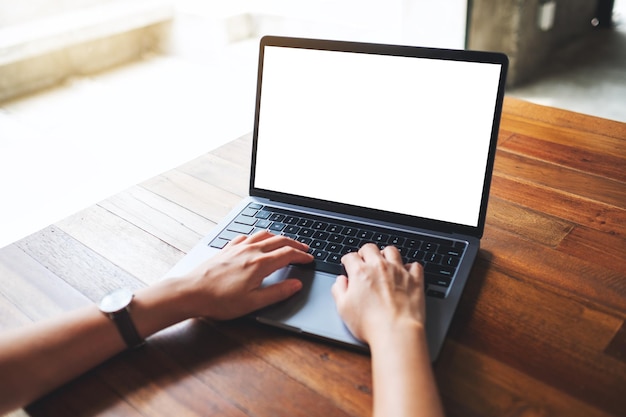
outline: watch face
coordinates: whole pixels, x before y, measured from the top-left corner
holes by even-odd
[[[122,310],[127,307],[130,303],[134,295],[130,290],[126,289],[119,289],[114,292],[109,294],[102,299],[99,305],[100,310],[105,313],[114,313]]]

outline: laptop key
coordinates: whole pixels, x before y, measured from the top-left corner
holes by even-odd
[[[434,263],[438,263],[441,261],[442,257],[442,256],[436,253],[430,252],[426,252],[424,259],[425,262]]]
[[[422,241],[421,240],[409,238],[405,241],[404,246],[410,249],[414,248],[418,250],[422,243]]]
[[[321,231],[326,230],[327,226],[328,228],[328,223],[319,221],[317,221],[313,223],[312,227],[313,229]]]
[[[222,249],[228,244],[230,240],[223,239],[218,237],[219,238],[214,239],[209,245],[211,247],[219,249]]]
[[[237,233],[232,231],[227,230],[223,230],[218,237],[219,239],[223,239],[224,240],[229,241],[235,238],[236,237],[241,235],[241,233]]]
[[[420,249],[426,252],[436,252],[438,248],[438,245],[434,243],[426,241],[426,242],[423,243]]]
[[[286,226],[284,223],[276,222],[275,222],[270,225],[269,230],[279,232],[283,231],[283,228],[284,230]]]
[[[457,267],[459,264],[459,257],[455,256],[445,256],[441,264],[452,267]]]
[[[312,237],[314,233],[314,230],[305,228],[303,228],[297,233],[301,236]]]
[[[427,296],[438,298],[445,298],[445,292],[444,292],[429,288],[426,293]]]
[[[311,227],[313,224],[313,220],[305,218],[301,218],[297,223],[298,226],[305,227]]]
[[[241,215],[246,216],[253,217],[257,214],[258,210],[259,209],[254,209],[253,207],[249,206],[248,207],[244,209],[241,213]]]
[[[396,246],[399,252],[402,257],[405,257],[408,252],[408,249],[394,245],[391,246]]]
[[[260,221],[259,219],[255,225],[256,228],[261,228],[265,229],[269,227],[272,223],[271,221],[261,219]]]
[[[227,226],[227,230],[247,235],[251,233],[254,228],[255,227],[236,223],[232,223]]]
[[[411,261],[411,262],[418,261],[422,261],[424,258],[425,252],[424,252],[420,250],[412,249],[408,251],[407,256]]]
[[[312,239],[305,237],[302,236],[298,236],[296,240],[302,243],[309,244],[312,242]]]
[[[339,234],[331,234],[328,238],[327,240],[330,242],[335,243],[342,243],[345,237]]]
[[[425,273],[435,274],[435,275],[447,278],[451,278],[455,272],[455,268],[450,267],[442,265],[439,265],[431,263],[427,263],[424,269]]]
[[[339,244],[330,242],[327,245],[325,248],[326,251],[333,253],[339,254],[343,248],[343,246]]]
[[[282,222],[285,218],[286,216],[281,214],[273,213],[269,218],[269,220],[276,222]]]
[[[326,260],[326,261],[331,263],[340,264],[341,262],[342,255],[338,253],[331,253]]]
[[[320,250],[315,249],[311,252],[310,252],[314,257],[316,261],[324,261],[328,256],[329,255],[328,252],[327,252]]]
[[[358,232],[358,229],[350,227],[345,227],[341,233],[342,234],[346,236],[356,236]]]
[[[424,275],[426,284],[438,285],[439,286],[447,287],[450,285],[451,279],[450,277],[443,277],[433,274],[429,273],[425,273]]]
[[[289,225],[285,228],[284,232],[287,234],[296,234],[300,231],[300,227],[292,225]]]
[[[326,246],[326,242],[322,240],[313,240],[309,245],[311,248],[316,249],[321,249],[325,247]]]
[[[283,219],[283,223],[290,225],[295,225],[300,220],[298,217],[292,216],[286,216],[284,220]]]
[[[373,234],[373,232],[365,230],[361,230],[357,233],[357,237],[364,240],[368,240],[372,238]]]
[[[256,218],[244,215],[239,215],[234,221],[234,222],[251,226],[254,225],[257,220]]]
[[[459,257],[462,253],[464,251],[460,248],[456,248],[451,246],[440,246],[437,251],[437,253],[439,253],[445,256],[446,255]]]
[[[390,237],[388,234],[382,233],[375,233],[372,238],[373,241],[380,244],[384,244],[388,243]]]
[[[353,252],[357,252],[358,250],[358,248],[353,246],[344,246],[340,253],[342,255]]]
[[[343,228],[344,227],[335,224],[331,224],[326,230],[331,233],[334,233],[338,234],[342,232]]]
[[[329,236],[329,233],[324,231],[315,231],[312,237],[316,239],[327,240]]]

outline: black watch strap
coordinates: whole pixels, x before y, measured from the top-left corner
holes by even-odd
[[[145,342],[145,340],[141,338],[133,322],[129,312],[128,308],[124,308],[124,309],[116,313],[111,314],[111,318],[115,323],[122,337],[126,343],[129,348],[136,348],[142,346]]]

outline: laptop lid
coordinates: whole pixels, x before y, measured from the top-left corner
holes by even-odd
[[[423,48],[404,46],[265,36],[260,42],[259,65],[249,195],[421,228],[480,237],[483,232],[502,104],[508,59],[500,53]]]

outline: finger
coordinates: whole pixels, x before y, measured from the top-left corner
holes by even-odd
[[[254,243],[263,241],[271,238],[277,236],[272,233],[266,230],[262,230],[260,231],[248,236],[248,242],[250,243]]]
[[[309,250],[309,246],[303,243],[287,237],[286,236],[274,235],[269,233],[270,236],[265,238],[260,241],[260,246],[261,244],[264,252],[270,252],[281,248],[287,246],[300,250],[305,252]]]
[[[375,244],[371,243],[367,243],[360,248],[358,252],[361,256],[364,259],[370,256],[381,256],[380,249]]]
[[[338,275],[334,283],[331,287],[331,292],[336,304],[339,306],[347,290],[348,286],[348,278],[344,275]]]
[[[344,275],[339,275],[338,277],[337,275],[335,282],[331,288],[331,292],[335,295],[341,295],[347,291],[348,285],[348,278]]]
[[[255,291],[251,305],[253,311],[284,300],[298,292],[302,287],[302,282],[296,279],[288,279],[266,287],[260,288]]]
[[[424,281],[423,268],[421,264],[417,262],[412,262],[414,263],[407,265],[409,266],[408,270],[409,274],[413,277],[415,282],[417,283],[419,287],[423,287],[424,283]]]
[[[313,261],[313,255],[307,252],[302,250],[301,248],[290,245],[284,245],[266,253],[266,255],[270,256],[278,260],[283,260],[289,263],[307,263]],[[287,238],[288,240],[292,239]]]
[[[360,255],[356,252],[351,252],[342,256],[341,261],[349,276],[358,266],[358,264],[364,262]]]
[[[402,259],[400,253],[396,247],[394,246],[387,246],[381,251],[386,260],[397,262],[402,262]]]
[[[295,248],[289,246],[285,246],[270,252],[259,254],[255,263],[257,265],[258,269],[255,280],[262,280],[267,276],[273,272],[290,264],[306,264],[313,261],[313,255]]]
[[[240,243],[248,238],[248,236],[244,235],[238,235],[230,241],[228,242],[226,246],[232,246]]]
[[[422,281],[424,272],[422,264],[418,262],[414,262],[410,264],[409,265],[409,272],[416,275],[421,277]]]

